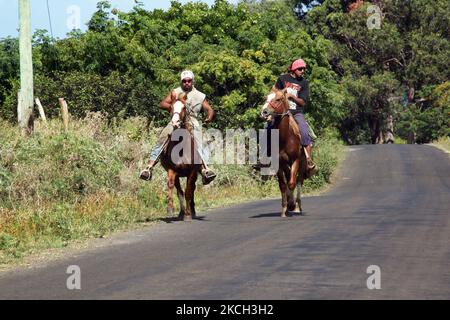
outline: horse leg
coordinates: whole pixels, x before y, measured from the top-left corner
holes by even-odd
[[[189,176],[187,178],[187,182],[185,194],[186,204],[186,209],[183,218],[184,221],[191,221],[193,212],[195,212],[194,201],[195,184],[197,179],[197,171],[193,170]]]
[[[279,186],[281,193],[282,201],[281,206],[282,204],[281,217],[286,217],[287,207],[287,188],[285,179],[284,174],[282,169],[279,169],[277,173],[278,180]]]
[[[198,176],[196,172],[194,176],[193,175],[192,190],[192,194],[190,206],[191,206],[191,212],[192,218],[196,218],[195,203],[195,197],[196,181]]]
[[[294,192],[293,191],[290,187],[286,187],[287,208],[288,211],[292,211],[295,209]],[[291,169],[289,166],[285,166],[283,169],[284,176],[285,180],[284,178],[285,183],[290,182],[292,175]]]
[[[305,177],[307,170],[307,165],[306,156],[302,150],[302,153],[300,159],[300,167],[297,179],[297,187],[296,204],[294,212],[301,214],[302,212],[301,199],[301,195],[302,187]]]
[[[179,218],[182,219],[185,213],[186,208],[185,199],[185,195],[180,183],[180,177],[177,175],[175,179],[175,186],[177,190],[177,195],[179,200],[180,206]]]
[[[177,176],[175,171],[171,169],[169,169],[168,172],[168,180],[167,184],[168,188],[168,201],[167,214],[168,216],[172,216],[174,211],[173,196],[173,191],[175,184],[176,176]]]
[[[293,163],[291,167],[290,177],[288,186],[291,191],[294,191],[297,181],[297,177],[300,166],[300,160],[298,157]]]
[[[302,213],[301,198],[301,191],[302,187],[303,179],[301,176],[297,181],[297,189],[296,198],[295,203],[296,201],[294,212],[300,214]]]
[[[288,188],[286,189],[287,201],[287,210],[289,211],[293,211],[295,208],[294,192]]]

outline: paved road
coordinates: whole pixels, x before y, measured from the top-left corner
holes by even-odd
[[[416,145],[377,145],[350,147],[337,185],[325,195],[303,198],[305,215],[282,219],[278,217],[279,201],[267,200],[213,211],[201,219],[190,223],[176,222],[118,235],[105,247],[85,252],[42,268],[0,275],[0,299],[30,298],[49,299],[304,299],[450,299],[450,159],[448,155],[430,146]],[[68,265],[78,265],[81,269],[81,290],[66,290],[66,270]],[[368,276],[367,267],[375,264],[381,269],[381,290],[368,290],[366,283]]]

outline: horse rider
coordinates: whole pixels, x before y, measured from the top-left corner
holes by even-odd
[[[208,167],[207,162],[208,155],[206,150],[203,149],[201,139],[201,126],[198,119],[199,114],[202,110],[207,113],[206,123],[212,122],[214,111],[206,99],[206,95],[198,90],[194,86],[194,74],[191,70],[186,70],[181,73],[181,85],[168,93],[166,97],[160,102],[160,108],[171,112],[172,106],[177,100],[181,93],[185,93],[187,97],[185,106],[188,113],[189,119],[192,125],[194,138],[196,147],[202,161],[202,168],[201,172],[203,184],[206,185],[213,181],[216,176],[213,170]],[[155,146],[151,149],[148,165],[140,174],[140,178],[144,180],[151,180],[153,168],[157,163],[174,129],[173,124],[170,122],[163,130],[160,135]]]
[[[271,91],[274,92],[281,90],[286,90],[286,96],[288,100],[290,112],[298,125],[301,135],[301,142],[306,151],[307,167],[309,176],[312,176],[316,167],[311,158],[312,139],[309,131],[309,127],[303,115],[309,96],[309,86],[308,82],[304,77],[306,69],[306,64],[303,59],[296,59],[291,64],[286,74],[282,74],[277,80]],[[273,123],[269,123],[265,126],[268,130],[272,129]]]

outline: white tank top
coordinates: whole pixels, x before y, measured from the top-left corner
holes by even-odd
[[[185,106],[188,113],[190,117],[192,124],[195,128],[199,126],[198,118],[199,114],[202,110],[202,105],[206,97],[207,96],[203,93],[199,91],[194,87],[191,91],[187,93],[187,98]],[[173,89],[177,96],[181,93],[184,92],[182,88],[180,87]]]

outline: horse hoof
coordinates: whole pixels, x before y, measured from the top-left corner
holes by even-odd
[[[183,221],[188,222],[192,221],[192,216],[190,215],[186,215],[183,217]]]
[[[302,213],[302,209],[298,204],[295,206],[295,210],[294,208],[293,212],[298,214],[301,215]]]
[[[172,208],[168,208],[167,211],[167,215],[169,216],[173,216],[174,209]]]

